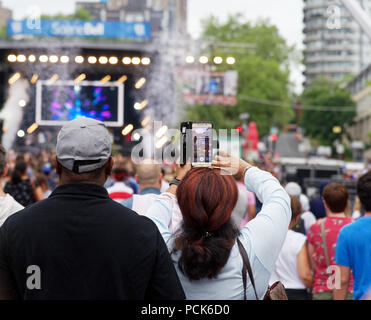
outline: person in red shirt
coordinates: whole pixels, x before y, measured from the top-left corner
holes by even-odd
[[[308,247],[308,251],[312,272],[314,273],[313,300],[333,300],[333,290],[340,281],[340,273],[336,271],[338,269],[334,260],[336,243],[339,232],[344,226],[353,222],[351,218],[347,217],[344,213],[348,203],[348,191],[343,185],[336,183],[330,183],[325,188],[323,192],[323,200],[326,211],[327,217],[319,220],[314,224],[310,228],[307,235]],[[353,285],[353,278],[352,276],[348,290],[348,299],[352,299]]]

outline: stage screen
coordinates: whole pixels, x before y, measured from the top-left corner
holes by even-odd
[[[123,126],[124,94],[123,84],[118,83],[82,81],[76,84],[74,81],[57,81],[53,83],[49,81],[38,81],[36,87],[36,122],[40,125],[63,125],[67,122],[81,116],[87,117],[102,121],[109,127]]]

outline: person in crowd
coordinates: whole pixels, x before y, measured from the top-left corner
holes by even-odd
[[[134,190],[129,186],[128,179],[128,172],[123,162],[119,162],[114,165],[113,172],[112,176],[114,181],[114,184],[108,188],[107,189],[109,195],[111,199],[115,200],[117,202],[121,202],[124,200],[132,197],[134,193]]]
[[[334,260],[335,254],[335,249],[339,232],[344,227],[354,221],[350,218],[345,216],[345,211],[348,201],[348,191],[344,185],[337,183],[330,183],[323,189],[323,201],[327,213],[327,217],[318,221],[310,227],[307,237],[308,243],[308,252],[312,270],[316,274],[314,275],[313,296],[313,300],[333,300],[333,285],[330,278],[333,272],[332,267],[336,265]],[[347,291],[348,295],[348,299],[352,299],[352,293],[353,287],[352,280]]]
[[[120,203],[141,215],[146,215],[147,211],[162,192],[161,191],[163,178],[160,165],[149,159],[144,159],[141,163],[136,166],[136,180],[139,185],[139,195],[134,194],[133,197],[124,200]],[[169,229],[174,233],[179,231],[182,218],[178,204],[176,203],[173,207],[174,212],[173,213],[172,218],[169,224]]]
[[[246,194],[247,202],[247,210],[244,215],[244,216],[241,221],[241,225],[240,226],[242,227],[256,216],[256,201],[254,193],[248,191],[245,186],[243,181],[237,181],[238,190]]]
[[[88,300],[111,299],[184,299],[185,295],[165,243],[156,226],[150,219],[140,216],[109,198],[107,191],[103,186],[106,179],[111,173],[113,162],[111,155],[111,138],[103,122],[92,119],[81,117],[65,124],[58,134],[56,152],[56,168],[61,181],[49,198],[10,216],[0,229],[0,299],[48,299]]]
[[[309,211],[309,201],[307,197],[307,196],[302,193],[302,189],[298,183],[294,182],[290,182],[286,184],[285,189],[290,196],[296,197],[300,201],[303,212],[301,213],[297,223],[292,227],[296,231],[300,230],[301,233],[306,234],[311,226],[312,225],[316,222],[316,218],[313,213]]]
[[[48,188],[52,191],[56,188],[56,184],[57,184],[53,176],[53,168],[51,164],[52,163],[46,162],[48,163],[43,164],[42,169],[42,173],[44,174],[47,181]]]
[[[212,167],[195,167],[190,170],[190,166],[186,165],[178,170],[177,177],[180,182],[171,182],[167,193],[161,195],[147,212],[147,216],[155,222],[167,244],[186,295],[187,299],[221,300],[228,299],[244,299],[244,289],[242,271],[242,257],[240,253],[238,243],[246,250],[252,269],[255,281],[256,295],[251,282],[247,280],[246,299],[263,299],[268,287],[270,276],[273,271],[275,262],[283,245],[291,218],[290,198],[278,181],[269,173],[252,166],[243,160],[235,158],[228,154],[221,151],[220,156],[216,156],[212,163]],[[230,221],[231,214],[237,202],[238,190],[235,181],[231,175],[226,173],[233,173],[237,181],[243,176],[247,188],[250,192],[254,192],[264,205],[258,215],[244,227],[240,230]],[[178,235],[173,235],[167,226],[172,217],[172,207],[177,200],[183,217],[182,232]]]
[[[301,202],[296,197],[290,196],[291,200],[292,217],[287,235],[285,241],[278,258],[275,264],[275,268],[270,280],[270,285],[274,284],[277,281],[281,281],[285,288],[288,300],[311,300],[307,289],[311,290],[313,283],[313,278],[308,257],[306,239],[306,237],[302,234],[291,230],[297,223],[300,217],[302,210]]]
[[[38,174],[36,177],[37,184],[40,185],[40,186],[42,190],[44,199],[48,198],[52,192],[51,187],[50,189],[49,184],[46,176],[42,174]]]
[[[20,159],[16,162],[15,166],[11,175],[11,181],[7,182],[4,188],[4,192],[9,194],[18,202],[25,207],[26,207],[40,200],[44,199],[43,193],[40,185],[38,185],[36,180],[30,177],[28,173],[28,167],[26,163]]]
[[[8,166],[6,159],[6,151],[3,146],[0,145],[0,227],[4,223],[7,218],[14,213],[23,209],[24,207],[20,204],[10,195],[4,192],[3,187],[3,177],[7,175]]]
[[[329,182],[327,181],[322,181],[319,188],[319,196],[314,199],[310,202],[310,210],[315,216],[317,220],[326,217],[326,210],[324,206],[323,199],[322,200],[323,191],[326,186]]]
[[[161,194],[161,189],[162,176],[161,169],[160,165],[154,163],[150,160],[143,160],[136,168],[136,180],[139,186],[139,194],[133,196],[129,198],[122,201],[121,204],[135,211],[140,214],[145,214],[155,198],[154,196]]]
[[[247,213],[246,209],[248,206],[248,200],[246,192],[242,189],[238,188],[237,190],[238,192],[238,196],[236,204],[231,214],[231,220],[233,224],[234,224],[236,228],[240,229],[247,223],[243,223],[244,219],[246,219],[246,215]]]
[[[340,231],[336,247],[335,260],[340,269],[341,279],[341,287],[334,290],[334,300],[343,300],[347,297],[348,288],[352,286],[352,281],[351,272],[354,276],[354,299],[358,300],[368,293],[371,287],[371,224],[371,170],[369,172],[360,177],[357,183],[357,194],[360,200],[362,206],[365,212],[364,216],[358,219],[353,223],[346,226]]]

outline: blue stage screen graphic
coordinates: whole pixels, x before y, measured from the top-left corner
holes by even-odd
[[[72,81],[57,82],[52,84],[45,81],[40,81],[37,83],[36,106],[36,122],[42,125],[62,125],[67,122],[81,116],[95,119],[104,122],[109,126],[118,126],[122,125],[123,119],[123,84],[113,84],[87,81],[76,84]]]
[[[139,39],[151,39],[151,22],[130,22],[107,21],[108,22],[98,21],[62,20],[41,20],[37,22],[30,20],[8,20],[7,27],[7,35],[10,36],[24,35],[28,36],[55,37],[77,37],[81,38],[85,37],[104,38],[116,38]]]

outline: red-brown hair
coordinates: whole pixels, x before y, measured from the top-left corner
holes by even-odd
[[[222,175],[219,169],[214,169],[201,167],[191,169],[178,186],[177,195],[179,206],[183,216],[183,234],[177,239],[177,243],[182,252],[178,263],[179,269],[191,279],[196,280],[207,277],[210,278],[216,277],[229,258],[230,251],[235,241],[238,231],[230,221],[231,214],[236,204],[238,196],[238,191],[235,180],[229,175]]]

